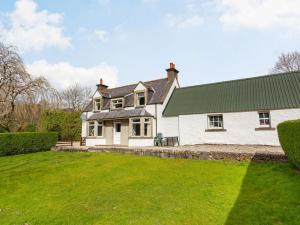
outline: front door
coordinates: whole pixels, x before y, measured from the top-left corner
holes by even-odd
[[[119,145],[121,144],[121,122],[115,122],[114,125],[114,144]]]

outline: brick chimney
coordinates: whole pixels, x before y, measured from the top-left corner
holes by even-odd
[[[101,77],[99,84],[96,85],[98,89],[100,92],[107,89],[108,87],[108,86],[103,84],[103,80]]]
[[[168,80],[177,78],[179,71],[175,68],[175,64],[172,62],[171,61],[170,66],[167,70],[166,68]]]

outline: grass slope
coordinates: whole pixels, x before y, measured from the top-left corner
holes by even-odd
[[[201,224],[205,225],[228,224],[297,224],[300,220],[300,176],[286,163],[263,163],[220,161],[198,161],[179,159],[163,159],[152,157],[141,157],[130,155],[90,153],[70,153],[44,152],[39,153],[6,157],[0,157],[0,224],[52,224],[169,224]]]

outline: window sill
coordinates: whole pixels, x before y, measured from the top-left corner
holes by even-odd
[[[149,137],[137,136],[131,136],[133,137],[129,137],[129,139],[153,139],[153,137]]]
[[[89,136],[85,138],[89,139],[104,139],[104,137],[102,136]]]
[[[258,127],[260,128],[255,128],[255,131],[267,131],[276,130],[276,128],[270,127]]]
[[[123,107],[121,108],[114,108],[114,109],[112,108],[109,110],[114,111],[123,110],[125,108]]]
[[[145,106],[146,105],[143,105],[139,106],[135,106],[135,108],[144,108]]]
[[[206,129],[205,132],[225,132],[228,130],[224,129]]]

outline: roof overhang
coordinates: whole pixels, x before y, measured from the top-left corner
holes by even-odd
[[[103,112],[95,113],[88,118],[87,121],[100,120],[105,120],[122,119],[126,119],[132,117],[154,117],[153,115],[148,112],[144,109],[140,109],[126,110],[122,109],[124,110],[118,110],[107,112]]]

